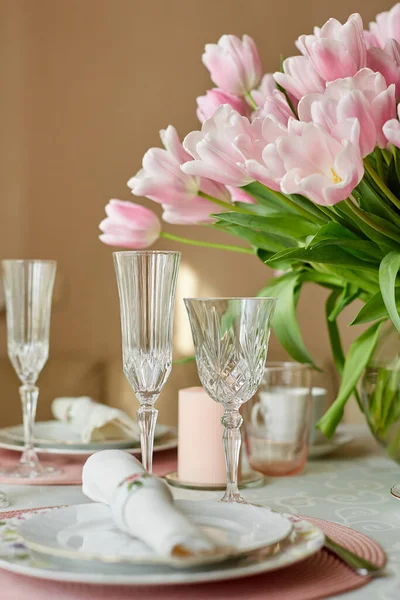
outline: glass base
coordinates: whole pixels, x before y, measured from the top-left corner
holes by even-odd
[[[391,495],[398,499],[400,499],[400,484],[397,484],[391,488]]]
[[[234,503],[245,504],[249,504],[241,495],[239,492],[235,493],[232,493],[227,491],[223,497],[218,501],[221,503]]]
[[[226,483],[220,484],[193,483],[180,480],[177,472],[170,472],[165,475],[165,479],[170,486],[179,488],[192,490],[213,491],[224,491],[226,488]],[[265,479],[263,475],[255,471],[246,471],[239,480],[238,485],[239,489],[256,487],[260,487],[265,484]]]
[[[34,467],[26,465],[19,463],[17,466],[4,469],[0,469],[0,476],[12,478],[25,479],[33,479],[45,477],[59,476],[62,472],[62,470],[49,466],[43,466],[40,464],[38,464]]]
[[[8,507],[10,503],[8,497],[2,492],[0,492],[0,507],[1,509],[6,508]]]

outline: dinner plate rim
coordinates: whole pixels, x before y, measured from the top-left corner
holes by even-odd
[[[24,522],[18,529],[18,533],[27,547],[35,552],[49,557],[53,555],[62,558],[78,561],[95,562],[101,564],[129,565],[164,566],[173,568],[178,567],[184,569],[215,564],[229,560],[236,560],[247,554],[276,547],[274,546],[285,541],[293,531],[293,523],[279,513],[275,513],[266,507],[265,510],[279,520],[287,521],[288,525],[284,534],[276,536],[267,542],[260,543],[248,548],[231,552],[221,552],[211,557],[182,561],[178,559],[168,559],[156,556],[146,558],[142,556],[136,560],[109,555],[99,555],[65,549],[52,545],[46,545],[28,538],[21,531],[24,527]],[[211,509],[213,505],[221,506],[213,500],[206,500],[200,503],[197,500],[176,500],[178,505],[187,506],[189,514],[192,514],[192,509],[197,510],[207,504]],[[53,509],[58,512],[76,510],[83,506],[90,507],[93,512],[107,509],[104,504],[98,503],[86,503]],[[246,510],[247,504],[242,504],[237,507]],[[42,517],[44,515],[36,515],[25,524],[34,519]]]
[[[291,556],[289,547],[277,556],[262,558],[254,557],[249,564],[232,566],[221,569],[196,572],[173,570],[166,579],[165,573],[147,573],[143,575],[134,574],[90,573],[68,571],[68,565],[62,571],[55,563],[54,568],[14,563],[11,559],[0,558],[0,568],[18,574],[43,580],[94,585],[134,587],[150,586],[155,587],[162,585],[187,585],[241,579],[263,573],[276,571],[300,562],[316,553],[323,547],[325,539],[324,535],[320,528],[309,522],[294,515],[288,515],[300,526],[305,525],[312,528],[315,536],[311,543],[305,541],[301,552],[294,552]]]
[[[83,449],[91,447],[96,448],[102,446],[107,447],[111,446],[128,447],[132,447],[132,443],[136,440],[131,439],[99,440],[85,443],[77,440],[64,440],[58,441],[55,439],[34,438],[33,441],[35,447],[47,448],[45,447],[58,448]],[[23,428],[23,424],[18,424],[0,428],[0,434],[9,438],[11,442],[15,442],[15,445],[24,445]],[[50,426],[72,428],[71,424],[54,419],[43,421],[39,421],[35,422],[34,427],[41,426]],[[174,427],[160,423],[156,425],[156,430],[155,441],[164,437],[170,434]],[[11,431],[18,428],[22,428],[22,433],[19,437]],[[157,428],[165,430],[161,433],[157,433]],[[136,443],[139,447],[139,439]]]
[[[89,456],[100,450],[99,448],[75,449],[68,447],[57,448],[55,447],[41,447],[35,445],[35,449],[38,454],[47,454],[65,456]],[[178,445],[177,428],[170,427],[170,432],[158,440],[155,440],[154,445],[153,452],[159,452],[172,449],[176,449]],[[23,452],[23,446],[18,444],[14,444],[7,441],[1,436],[1,429],[0,432],[0,449],[8,450],[21,453]],[[141,455],[141,450],[140,446],[133,447],[115,448],[120,449],[135,455]]]

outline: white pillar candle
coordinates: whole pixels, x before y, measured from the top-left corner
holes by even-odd
[[[226,472],[224,452],[222,439],[223,427],[220,421],[224,411],[223,406],[211,399],[202,387],[194,387],[179,390],[179,418],[178,477],[183,482],[201,484],[226,484]]]

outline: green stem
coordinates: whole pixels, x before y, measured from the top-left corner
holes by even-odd
[[[230,212],[236,212],[244,214],[255,214],[242,208],[238,207],[234,204],[231,204],[222,200],[220,200],[201,191],[199,191],[198,196],[202,197],[217,205],[222,207],[226,209]]]
[[[356,203],[355,199],[350,195],[349,199],[344,200],[344,202],[353,213],[360,219],[365,223],[380,233],[399,243],[400,243],[400,236],[393,232],[378,224],[372,219],[364,211],[360,209]]]
[[[246,92],[245,96],[248,103],[251,107],[255,110],[259,108],[257,104],[251,94],[251,92]]]
[[[391,144],[389,144],[389,146],[390,150],[386,149],[382,149],[382,153],[384,157],[387,164],[388,166],[390,163],[392,158],[395,151],[394,150],[394,146]]]
[[[391,201],[399,210],[400,208],[400,201],[391,191],[378,175],[375,171],[370,162],[368,158],[364,158],[364,165],[368,173],[374,181],[382,191]]]
[[[161,232],[160,237],[180,243],[191,245],[199,247],[204,247],[241,253],[254,255],[255,253],[252,249],[229,245],[194,240],[175,235],[167,232]]]
[[[378,174],[380,178],[384,183],[385,181],[384,162],[382,153],[379,147],[378,146],[375,150],[375,154],[378,172]]]

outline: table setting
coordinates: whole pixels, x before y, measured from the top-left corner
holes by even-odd
[[[63,453],[65,446],[82,454],[79,466],[84,503],[2,513],[0,524],[0,576],[38,579],[41,597],[55,593],[50,587],[59,583],[67,584],[72,598],[78,584],[80,597],[102,595],[109,585],[122,599],[134,589],[163,594],[167,586],[173,590],[238,580],[246,582],[249,576],[266,578],[263,584],[268,586],[268,575],[286,569],[288,583],[280,581],[279,594],[295,585],[297,598],[311,598],[322,591],[318,579],[324,571],[316,568],[322,554],[337,557],[330,567],[326,590],[340,591],[364,584],[372,578],[386,577],[386,552],[371,539],[362,533],[354,552],[349,540],[354,533],[336,524],[270,508],[267,504],[252,502],[241,494],[252,487],[248,480],[249,471],[255,475],[256,485],[265,486],[265,477],[288,476],[304,471],[310,444],[316,446],[315,425],[323,390],[316,388],[313,396],[310,365],[267,362],[268,342],[277,298],[210,298],[184,299],[192,330],[198,374],[203,387],[181,391],[179,400],[181,421],[178,436],[193,452],[180,451],[174,487],[168,487],[168,480],[153,474],[154,443],[167,433],[161,424],[157,433],[157,410],[153,408],[172,367],[172,313],[180,254],[148,251],[118,252],[114,254],[121,307],[124,371],[139,401],[138,422],[112,407],[102,406],[87,397],[54,399],[52,406],[54,421],[34,423],[34,410],[24,427],[9,427],[8,440],[18,446],[13,450],[22,456],[16,468],[3,468],[7,483],[31,481],[52,485],[67,467],[38,459],[43,449]],[[37,369],[32,368],[38,345],[48,344],[48,337],[41,339],[41,305],[36,297],[41,290],[40,261],[3,261],[3,278],[6,290],[7,322],[13,346],[23,387],[37,380]],[[189,493],[221,489],[223,478],[217,467],[225,464],[224,494],[217,499],[176,499],[171,490],[180,489]],[[205,446],[210,446],[207,463],[203,452],[201,469],[190,470],[194,455],[201,455]],[[159,263],[174,260],[170,284]],[[140,442],[142,464],[133,454],[132,441]],[[7,291],[11,275],[19,280],[12,296]],[[290,575],[295,566],[310,563],[309,569]],[[242,434],[247,449],[246,458],[241,456]],[[44,334],[48,335],[50,316],[48,312]],[[21,391],[22,406],[25,410],[25,390]],[[338,576],[344,564],[347,577]],[[219,439],[219,460],[216,451],[216,435]],[[24,468],[27,449],[30,466]],[[15,334],[15,323],[23,325]],[[198,431],[197,439],[189,432]]]
[[[52,420],[36,421],[40,376],[49,358],[51,315],[57,260],[29,258],[1,260],[8,356],[19,383],[23,423],[0,428],[0,588],[4,598],[53,600],[114,598],[290,600],[398,598],[400,579],[400,474],[400,318],[399,314],[400,224],[400,111],[398,3],[365,29],[360,14],[352,14],[344,24],[335,19],[296,40],[300,55],[283,60],[281,72],[264,74],[253,38],[225,35],[215,44],[207,44],[202,59],[215,86],[197,101],[201,130],[189,132],[182,144],[174,126],[160,132],[164,148],[150,148],[143,157],[142,168],[127,183],[133,194],[161,205],[165,224],[209,227],[242,240],[238,246],[185,238],[163,230],[159,217],[146,206],[115,199],[106,204],[107,218],[100,223],[100,241],[115,248],[106,277],[112,278],[113,261],[121,324],[121,370],[130,386],[137,417],[85,395],[53,397],[51,405]],[[275,271],[258,295],[189,297],[176,292],[184,251],[149,248],[160,240],[219,251],[252,255]],[[296,316],[302,284],[320,285],[328,291],[325,309],[327,328],[339,385],[334,401],[316,374],[322,370],[306,348]],[[199,384],[180,389],[175,399],[179,417],[176,427],[158,421],[158,407],[173,367],[174,313],[177,302],[184,306],[195,351],[182,362],[195,360]],[[363,304],[349,325],[363,327],[346,353],[341,342],[338,316],[357,299]],[[345,404],[354,395],[366,423],[356,428],[343,422]],[[268,353],[271,331],[290,358],[278,361]]]

